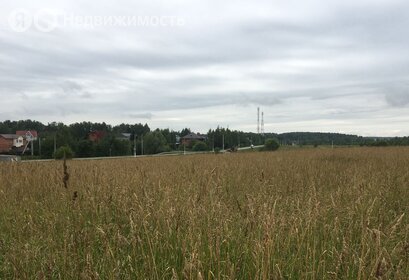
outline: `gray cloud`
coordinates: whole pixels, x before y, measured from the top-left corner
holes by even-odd
[[[86,91],[82,86],[77,83],[70,81],[65,81],[61,86],[61,87],[63,91],[61,95],[61,97],[67,98],[71,98],[76,97],[88,99],[88,98],[92,98],[92,94]]]
[[[398,107],[403,107],[409,105],[409,83],[405,83],[407,84],[398,84],[387,87],[384,91],[385,91],[385,96],[386,100],[391,106]]]
[[[135,119],[152,119],[153,115],[152,113],[130,113],[132,114],[128,114],[128,117]]]
[[[56,120],[70,122],[86,120],[114,123],[148,120],[151,125],[179,129],[186,126],[203,131],[222,123],[238,129],[255,130],[255,109],[259,106],[265,111],[266,127],[273,131],[309,130],[357,133],[367,135],[409,135],[407,124],[409,112],[409,55],[407,51],[409,33],[408,2],[401,0],[322,1],[316,0],[258,1],[257,5],[249,5],[248,2],[227,0],[222,3],[212,0],[201,3],[181,0],[169,5],[157,0],[137,2],[125,0],[119,7],[114,1],[102,0],[97,7],[77,3],[74,7],[68,0],[58,2],[44,1],[40,4],[22,0],[5,3],[0,14],[0,96],[4,108],[0,114],[1,119],[35,118],[45,122]],[[23,33],[12,32],[7,23],[11,11],[22,7],[34,12],[44,8],[54,8],[67,14],[94,15],[172,15],[183,18],[186,24],[178,27],[100,27],[90,30],[68,26],[59,28],[49,33],[43,33],[33,28]]]

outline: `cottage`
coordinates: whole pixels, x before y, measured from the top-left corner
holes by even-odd
[[[38,135],[37,131],[33,130],[19,130],[21,131],[16,131],[16,135],[21,136],[22,136],[28,141],[36,141],[38,139]]]
[[[106,132],[104,131],[93,131],[89,133],[88,138],[90,141],[95,142],[99,142],[100,140],[106,136]]]
[[[194,141],[206,141],[208,136],[197,133],[190,133],[181,138],[181,144],[186,146],[190,146]]]
[[[25,137],[15,134],[0,134],[0,153],[4,153],[21,152],[24,148],[25,143],[24,138]]]
[[[115,139],[126,141],[130,141],[131,139],[132,134],[130,133],[121,133],[115,137],[117,138]]]

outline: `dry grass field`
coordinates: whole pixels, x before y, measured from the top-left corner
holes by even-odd
[[[336,149],[310,149],[269,153],[262,152],[218,155],[207,155],[89,161],[68,161],[68,189],[64,188],[62,162],[0,163],[0,279],[409,279],[409,148],[341,148]]]

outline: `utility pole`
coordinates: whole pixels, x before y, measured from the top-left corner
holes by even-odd
[[[41,147],[41,137],[38,137],[39,145],[39,155],[41,158],[41,152],[42,154]]]
[[[54,156],[56,152],[56,145],[57,147],[56,142],[56,133],[54,136]]]
[[[143,139],[143,134],[141,137],[141,155],[145,154],[144,153]]]
[[[34,156],[34,142],[32,138],[31,141],[31,156]]]
[[[134,153],[134,157],[136,157],[136,134],[134,134],[134,149],[133,147]]]
[[[257,134],[260,134],[260,109],[261,108],[257,107]]]
[[[225,142],[224,138],[224,134],[222,134],[222,149],[224,152],[225,146],[224,140]]]

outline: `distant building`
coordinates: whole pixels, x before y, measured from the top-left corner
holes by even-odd
[[[0,153],[7,153],[5,154],[11,153],[15,153],[22,152],[24,149],[26,142],[23,136],[15,134],[0,134]]]
[[[22,136],[29,141],[34,141],[38,139],[38,135],[37,131],[33,130],[23,130],[19,131],[16,131],[16,135]]]
[[[206,141],[208,136],[197,133],[190,133],[182,137],[181,138],[181,144],[187,146],[191,145],[193,141]]]
[[[132,140],[131,139],[132,134],[130,133],[120,133],[120,134],[116,136],[116,139],[121,140],[128,141]]]
[[[18,131],[14,134],[0,134],[0,154],[21,154],[30,149],[28,144],[32,141],[38,140],[38,135],[37,131],[33,130],[27,130],[25,131]]]
[[[99,142],[100,140],[106,136],[106,132],[104,131],[93,131],[89,133],[88,138],[90,141],[95,142]]]

